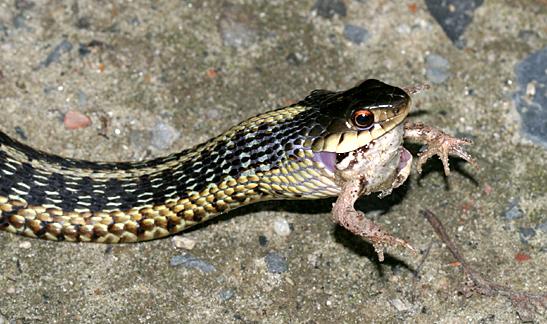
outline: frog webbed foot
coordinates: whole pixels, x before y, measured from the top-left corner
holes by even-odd
[[[476,166],[476,163],[469,153],[467,153],[463,147],[465,145],[469,145],[473,143],[471,140],[457,138],[445,133],[438,129],[419,123],[409,123],[411,122],[405,124],[405,130],[404,137],[405,139],[421,143],[426,145],[426,149],[418,154],[417,169],[418,173],[421,173],[422,167],[428,159],[436,155],[440,158],[443,164],[445,174],[448,176],[450,174],[449,161],[448,159],[449,155],[454,155]]]

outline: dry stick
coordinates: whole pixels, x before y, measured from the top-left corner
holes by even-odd
[[[536,294],[514,290],[509,287],[493,283],[483,278],[483,276],[469,265],[457,247],[448,235],[444,227],[440,221],[432,211],[426,209],[421,211],[422,215],[427,219],[441,240],[447,247],[455,259],[461,263],[464,272],[473,283],[472,289],[483,295],[491,296],[498,294],[509,298],[515,307],[525,312],[532,311],[531,306],[536,306],[536,313],[541,313],[540,308],[547,309],[547,294]],[[519,314],[522,318],[532,316],[529,314]]]

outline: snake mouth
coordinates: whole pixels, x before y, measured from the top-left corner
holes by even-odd
[[[351,152],[339,153],[333,152],[322,151],[314,153],[314,160],[322,165],[324,169],[331,173],[335,173],[337,170],[337,165],[351,153]],[[401,146],[399,153],[399,162],[396,169],[396,173],[398,174],[410,167],[410,164],[412,160],[412,155],[408,150]],[[370,143],[361,147],[360,147],[352,152],[357,152],[364,153],[368,148]]]
[[[401,146],[400,151],[399,163],[396,170],[397,174],[399,174],[405,169],[410,167],[412,160],[413,159],[411,154],[406,148],[402,147]]]

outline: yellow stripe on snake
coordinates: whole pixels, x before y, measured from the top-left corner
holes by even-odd
[[[337,167],[348,155],[369,150],[374,154],[374,142],[384,138],[394,141],[397,148],[385,164],[389,174],[378,174],[377,182],[392,181],[404,155],[399,148],[402,142],[403,122],[410,108],[410,96],[403,90],[375,80],[367,80],[353,88],[338,92],[316,90],[296,104],[253,117],[231,128],[221,135],[195,147],[164,157],[142,162],[105,163],[68,159],[36,150],[15,140],[0,132],[0,228],[10,232],[43,239],[110,243],[143,241],[162,237],[178,232],[234,208],[260,201],[276,199],[314,199],[337,196],[341,189]]]

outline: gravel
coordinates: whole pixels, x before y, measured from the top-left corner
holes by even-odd
[[[268,272],[278,274],[283,273],[288,271],[288,265],[286,259],[281,255],[276,252],[270,252],[265,256],[265,260],[267,267]]]
[[[367,29],[362,27],[350,24],[348,24],[344,26],[344,32],[343,30],[344,37],[350,41],[351,42],[357,44],[361,44],[367,41],[369,37],[369,33]]]

